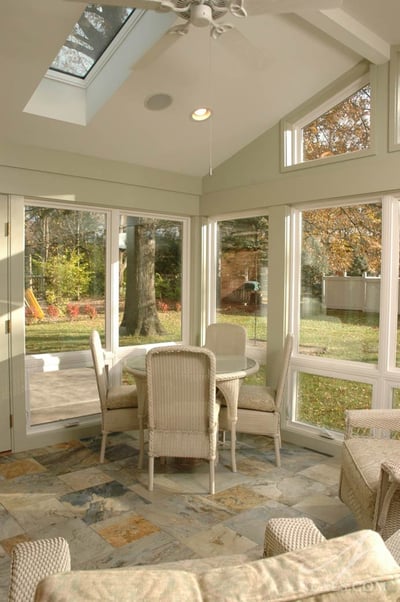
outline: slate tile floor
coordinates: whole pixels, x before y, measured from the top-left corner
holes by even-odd
[[[269,518],[284,516],[310,516],[328,538],[357,529],[353,517],[337,497],[339,470],[339,460],[285,443],[282,452],[282,468],[275,467],[272,441],[264,437],[238,435],[237,473],[231,473],[229,448],[222,448],[216,473],[216,495],[208,495],[208,463],[200,460],[168,459],[166,465],[156,462],[154,492],[147,490],[147,468],[137,469],[138,441],[134,432],[110,435],[104,464],[99,464],[100,438],[89,438],[20,453],[0,455],[0,600],[6,600],[9,576],[9,555],[13,545],[21,541],[62,535],[69,541],[73,569],[83,569],[126,566],[233,553],[247,553],[253,558],[261,557],[265,524]]]

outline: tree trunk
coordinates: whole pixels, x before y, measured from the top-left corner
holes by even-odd
[[[124,313],[121,325],[125,334],[139,336],[146,336],[156,334],[162,334],[163,330],[158,316],[156,304],[154,267],[155,263],[155,220],[129,216],[127,220],[126,253],[126,292]]]

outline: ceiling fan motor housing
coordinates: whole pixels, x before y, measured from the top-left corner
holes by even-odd
[[[197,27],[204,27],[209,25],[213,21],[212,11],[211,7],[205,4],[194,4],[191,8],[190,19],[191,23]]]

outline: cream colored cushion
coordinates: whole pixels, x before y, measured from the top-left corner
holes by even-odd
[[[134,407],[138,407],[138,401],[136,387],[135,385],[119,385],[108,388],[106,404],[108,409],[113,409]]]
[[[276,409],[274,398],[275,392],[272,388],[260,385],[243,385],[240,389],[238,404],[238,408],[245,409],[268,412],[274,412]]]
[[[392,439],[373,439],[353,438],[345,441],[343,445],[342,456],[342,467],[345,477],[348,482],[353,484],[352,491],[357,493],[357,498],[358,504],[363,508],[363,513],[373,519],[378,483],[380,475],[380,469],[382,462],[390,460],[391,461],[398,462],[400,458],[400,441]]]
[[[349,602],[370,600],[379,601],[396,600],[400,595],[400,568],[378,534],[372,531],[361,531],[330,540],[306,549],[231,567],[223,567],[196,573],[183,570],[157,570],[156,566],[127,569],[90,571],[74,571],[49,577],[43,580],[37,588],[35,602],[77,602],[81,601],[150,602],[200,601],[209,602],[284,602],[302,600],[313,602]]]

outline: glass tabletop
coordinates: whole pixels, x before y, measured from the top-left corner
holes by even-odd
[[[247,356],[235,355],[216,355],[216,370],[217,374],[233,373],[235,372],[253,370],[257,365],[257,361]],[[130,370],[145,373],[146,369],[145,363],[146,353],[128,356],[125,361],[125,366],[127,370]]]

